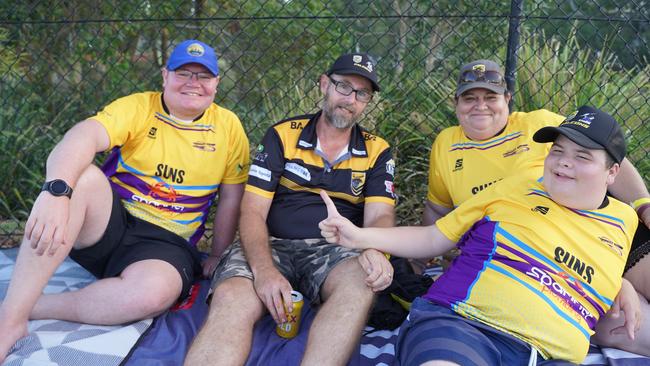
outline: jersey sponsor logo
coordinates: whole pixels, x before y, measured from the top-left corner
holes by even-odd
[[[249,170],[249,176],[255,177],[265,181],[270,182],[271,180],[271,171],[269,170],[256,165],[251,165],[250,169]]]
[[[156,138],[157,127],[151,127],[148,133],[148,137],[154,139]]]
[[[309,148],[313,147],[313,144],[305,141],[303,140],[299,140],[298,145],[304,147]]]
[[[523,145],[519,145],[511,150],[508,151],[503,154],[503,157],[508,157],[516,155],[530,150],[530,147],[527,145],[529,144],[521,144]]]
[[[390,193],[392,198],[396,197],[395,196],[394,189],[394,182],[390,181],[384,181],[385,187],[385,191],[388,193]]]
[[[181,169],[173,168],[166,164],[157,164],[157,167],[155,175],[167,179],[171,179],[172,182],[179,184],[181,184],[184,180],[185,171]]]
[[[160,198],[167,199],[173,202],[175,202],[178,196],[174,188],[162,182],[158,182],[154,185],[148,185],[149,191],[149,195],[154,198]]]
[[[394,176],[395,164],[394,160],[392,159],[390,159],[390,160],[386,162],[386,173],[392,176]]]
[[[596,323],[596,318],[589,310],[572,295],[567,290],[561,283],[557,281],[548,273],[542,269],[534,266],[525,274],[538,281],[542,288],[542,293],[546,293],[553,297],[564,309],[569,310],[569,314],[573,314],[573,318],[578,319],[582,319],[590,326]],[[566,273],[562,272],[557,274],[582,296],[586,295],[584,290],[579,282],[575,280],[570,280]]]
[[[257,152],[255,155],[254,160],[263,163],[267,159],[268,155],[268,153],[261,152]]]
[[[358,196],[361,194],[364,186],[366,177],[366,173],[362,172],[352,171],[351,174],[351,190],[353,194],[353,195]]]
[[[554,251],[554,259],[556,262],[565,264],[568,268],[574,272],[588,283],[591,283],[594,275],[595,275],[595,271],[593,267],[585,263],[585,261],[580,259],[560,246],[557,246]]]
[[[203,151],[210,152],[215,152],[216,150],[216,144],[203,142],[193,142],[193,147]]]
[[[454,172],[459,171],[463,169],[463,158],[462,158],[455,160],[455,165],[453,170],[451,171]]]
[[[602,236],[599,237],[599,238],[601,242],[608,246],[610,249],[620,256],[624,255],[623,254],[623,247],[610,239],[606,237]]]
[[[151,199],[134,194],[132,194],[131,199],[132,201],[137,202],[143,203],[157,208],[163,210],[167,210],[177,212],[184,212],[184,207],[177,204],[168,204],[170,203],[156,201]]]
[[[351,149],[352,154],[357,155],[365,156],[366,155],[366,151],[364,150],[358,150],[354,148]]]
[[[485,183],[478,186],[472,187],[471,192],[474,195],[490,186],[495,183],[503,179],[504,178],[500,178],[491,182]]]
[[[550,209],[547,207],[541,206],[537,206],[533,208],[531,208],[531,211],[538,212],[544,215],[546,215],[549,211]]]
[[[298,176],[307,181],[311,181],[311,175],[308,169],[296,163],[289,162],[291,163],[285,163],[285,170]]]
[[[291,121],[290,124],[290,128],[293,129],[298,129],[302,130],[303,128],[304,127],[302,122]]]

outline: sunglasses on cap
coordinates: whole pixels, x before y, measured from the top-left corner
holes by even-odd
[[[478,82],[484,82],[492,84],[499,86],[505,86],[504,78],[502,76],[499,72],[495,71],[467,70],[461,74],[459,80],[459,84],[464,84]]]

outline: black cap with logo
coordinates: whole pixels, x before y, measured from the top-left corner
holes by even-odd
[[[381,91],[377,81],[376,66],[376,62],[372,57],[365,53],[352,53],[350,54],[345,54],[339,57],[331,66],[327,73],[328,76],[332,74],[346,75],[355,74],[367,78],[371,83],[374,91]]]
[[[622,130],[614,118],[608,114],[596,108],[588,106],[582,106],[577,111],[570,115],[557,127],[546,127],[542,128],[535,133],[533,137],[534,141],[543,143],[548,142],[553,142],[557,138],[558,134],[562,134],[577,144],[586,148],[605,150],[616,162],[620,164],[626,155],[626,145]]]

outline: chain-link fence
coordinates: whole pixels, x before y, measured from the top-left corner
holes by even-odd
[[[13,0],[0,3],[0,149],[0,242],[10,243],[20,236],[21,227],[42,184],[46,156],[65,130],[78,121],[94,114],[112,99],[135,92],[161,89],[160,70],[175,43],[187,38],[196,38],[214,46],[219,55],[222,78],[216,102],[236,113],[244,123],[253,147],[270,124],[284,117],[316,110],[320,99],[315,80],[339,54],[352,51],[367,51],[376,57],[383,92],[373,100],[363,124],[392,143],[397,162],[396,188],[402,199],[397,211],[401,222],[417,223],[425,196],[428,152],[435,135],[443,128],[457,123],[452,102],[457,70],[462,63],[479,58],[492,58],[507,66],[508,83],[514,94],[513,110],[547,109],[566,115],[581,104],[591,104],[612,113],[622,123],[627,134],[630,160],[635,164],[647,183],[650,179],[650,137],[648,83],[650,76],[648,40],[650,33],[650,6],[646,0],[515,0],[511,2],[403,0],[381,1],[248,0],[86,1],[81,0],[20,2]]]

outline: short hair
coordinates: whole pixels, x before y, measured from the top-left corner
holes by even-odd
[[[613,165],[617,163],[613,156],[610,153],[606,152],[606,156],[605,165],[607,169],[611,168]]]

